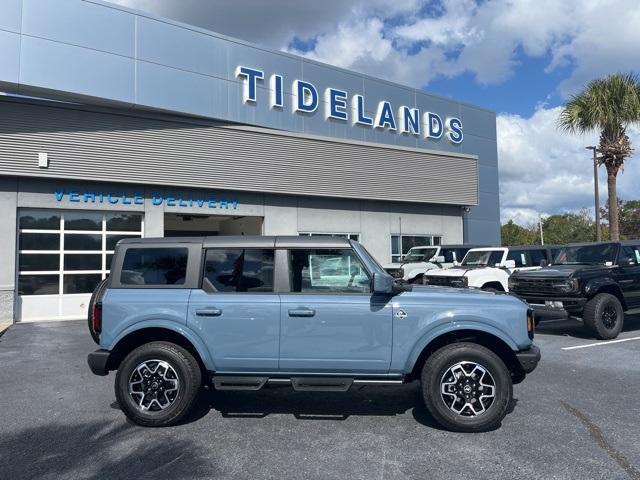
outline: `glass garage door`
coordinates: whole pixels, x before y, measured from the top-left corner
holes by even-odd
[[[142,214],[130,213],[42,210],[20,210],[18,218],[18,314],[20,320],[67,319],[86,317],[90,296],[96,285],[108,275],[115,245],[121,238],[141,237],[143,229]]]

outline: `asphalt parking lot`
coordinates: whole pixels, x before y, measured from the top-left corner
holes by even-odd
[[[389,387],[365,387],[345,393],[303,393],[282,386],[257,392],[224,392],[206,396],[191,421],[169,429],[145,429],[129,423],[114,403],[113,376],[94,377],[86,365],[86,354],[95,348],[83,322],[59,322],[13,325],[0,339],[0,479],[170,478],[175,479],[209,478],[232,479],[493,479],[497,478],[560,479],[640,479],[640,338],[640,316],[628,317],[621,339],[632,340],[567,350],[562,348],[589,345],[598,341],[585,337],[577,321],[541,325],[535,340],[542,350],[542,364],[525,382],[515,387],[515,404],[499,430],[481,434],[446,433],[434,423],[419,399],[418,384]]]

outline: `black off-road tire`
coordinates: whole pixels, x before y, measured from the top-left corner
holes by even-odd
[[[421,385],[424,400],[427,408],[436,421],[449,430],[461,432],[481,432],[491,430],[499,427],[509,408],[513,397],[513,385],[509,370],[498,356],[486,347],[474,343],[462,342],[445,346],[433,353],[426,361],[421,374]],[[463,416],[452,411],[446,403],[441,392],[441,385],[444,376],[451,367],[461,362],[472,362],[478,364],[490,374],[495,385],[495,398],[485,411],[475,416]]]
[[[99,301],[102,297],[105,290],[107,286],[108,279],[103,279],[95,288],[90,298],[87,315],[89,331],[93,340],[97,344],[99,344],[99,334],[93,331],[92,327],[93,321],[93,307],[96,301]]]
[[[616,338],[622,330],[624,322],[624,311],[622,305],[616,296],[608,293],[599,293],[586,303],[583,314],[584,326],[589,333],[602,340],[607,340]]]
[[[202,383],[202,375],[199,363],[190,352],[178,345],[167,342],[151,342],[137,348],[128,354],[119,366],[115,381],[115,390],[116,398],[122,410],[129,419],[138,425],[150,427],[162,427],[174,425],[184,418],[192,409],[201,391]],[[178,391],[172,403],[164,409],[156,412],[141,409],[136,400],[129,392],[129,383],[136,368],[143,363],[152,360],[160,360],[169,364],[174,371],[178,379]]]

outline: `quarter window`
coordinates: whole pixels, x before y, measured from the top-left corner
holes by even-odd
[[[352,250],[344,249],[301,249],[290,251],[289,260],[292,292],[305,293],[370,293],[370,276]]]
[[[274,264],[274,251],[266,249],[211,249],[207,251],[205,264],[204,279],[216,292],[273,292]]]
[[[120,281],[124,285],[144,286],[153,285],[181,285],[185,283],[188,254],[188,248],[128,248],[124,258]]]

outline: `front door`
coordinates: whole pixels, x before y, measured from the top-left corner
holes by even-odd
[[[199,334],[208,347],[217,372],[245,372],[276,371],[278,366],[279,337],[280,333],[280,296],[273,292],[274,279],[274,249],[240,249],[216,248],[207,250],[206,255],[202,288],[193,290],[190,297],[188,319],[189,326]]]
[[[371,294],[370,276],[351,249],[296,249],[289,252],[289,267],[291,282],[291,292],[281,294],[281,315],[282,323],[280,349],[280,371],[287,372],[383,374],[389,371],[391,356],[392,326],[392,306],[384,300],[379,300]]]
[[[640,307],[640,246],[623,246],[620,251],[618,262],[618,266],[614,271],[614,276],[616,281],[621,287],[628,308],[636,308]]]

